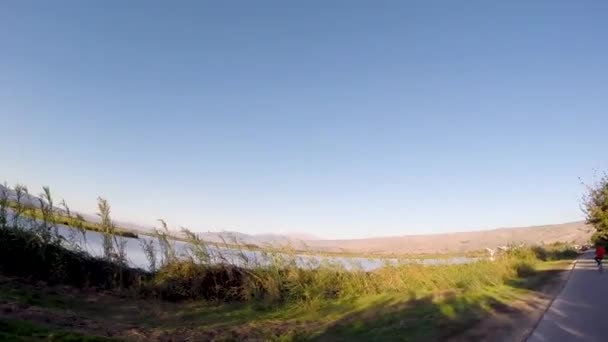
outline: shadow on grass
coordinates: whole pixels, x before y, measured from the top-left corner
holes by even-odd
[[[295,307],[291,309],[260,307],[235,303],[216,306],[194,302],[181,304],[103,296],[92,302],[83,298],[76,291],[74,300],[61,303],[57,299],[67,300],[66,293],[56,298],[50,295],[52,288],[37,288],[31,285],[23,284],[17,287],[15,281],[7,281],[0,289],[0,299],[15,300],[25,303],[59,308],[69,302],[70,308],[88,317],[101,319],[110,323],[126,323],[146,329],[157,329],[178,335],[185,333],[207,339],[211,336],[239,340],[256,337],[262,340],[365,341],[434,341],[460,337],[466,334],[465,340],[487,340],[490,336],[487,331],[471,332],[482,319],[496,315],[518,316],[526,309],[515,303],[521,293],[530,291],[542,295],[551,291],[546,286],[559,278],[562,270],[549,269],[529,274],[524,278],[510,281],[505,285],[474,290],[445,292],[440,295],[417,296],[413,293],[379,296],[324,304],[315,309]]]
[[[520,298],[523,293],[532,293],[546,299],[556,294],[561,282],[561,276],[565,270],[548,269],[536,272],[525,277],[508,281],[506,285],[480,290],[470,290],[466,292],[450,292],[440,296],[430,295],[405,301],[389,300],[366,309],[349,314],[329,325],[321,331],[307,336],[301,336],[299,340],[328,341],[442,341],[447,339],[466,340],[491,340],[497,336],[498,331],[475,330],[476,325],[486,318],[501,315],[502,325],[493,326],[506,334],[510,333],[513,322],[531,309],[542,310],[542,303],[529,303],[523,306]],[[466,337],[462,337],[466,331]]]
[[[437,301],[432,295],[399,303],[390,302],[362,311],[348,315],[329,326],[319,334],[303,338],[318,341],[372,341],[377,340],[390,341],[431,341],[442,340],[456,335],[477,323],[486,315],[496,310],[512,310],[506,303],[489,295],[475,296],[455,296]]]
[[[130,299],[122,301],[112,296],[102,298],[97,302],[82,303],[71,307],[85,315],[115,322],[129,323],[140,327],[157,328],[167,332],[181,330],[199,334],[205,331],[219,337],[238,340],[254,337],[286,341],[297,340],[330,341],[435,341],[458,337],[466,332],[469,340],[483,340],[487,338],[483,331],[472,335],[470,330],[484,318],[499,314],[516,316],[523,312],[521,306],[512,304],[518,296],[518,290],[523,290],[543,293],[545,285],[559,278],[560,270],[545,270],[521,279],[510,281],[507,285],[474,290],[445,292],[440,295],[417,296],[413,293],[328,303],[315,310],[294,308],[290,310],[283,308],[258,308],[254,305],[228,304],[217,306],[193,302],[179,304],[158,302],[158,307],[147,301]],[[43,293],[38,295],[34,293],[33,298],[46,297]],[[29,292],[35,289],[27,287],[22,292]],[[19,293],[10,292],[11,296]]]

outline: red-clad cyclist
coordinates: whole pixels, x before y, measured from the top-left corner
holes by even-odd
[[[601,245],[597,245],[596,249],[595,258],[594,258],[597,263],[598,266],[600,266],[600,264],[604,258],[605,254],[605,248],[602,243]]]

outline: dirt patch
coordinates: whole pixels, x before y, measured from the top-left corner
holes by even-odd
[[[106,337],[111,337],[124,336],[123,332],[129,330],[128,327],[121,327],[117,325],[111,325],[106,322],[100,322],[90,319],[81,317],[73,313],[67,312],[64,310],[60,311],[25,305],[21,303],[10,302],[0,303],[0,318],[6,318],[23,320],[31,322],[39,325],[88,334],[93,334]]]
[[[216,339],[219,334],[213,331],[203,331],[193,327],[169,329],[151,329],[133,325],[123,324],[109,320],[98,320],[90,318],[85,318],[75,313],[49,309],[8,302],[0,304],[0,319],[5,318],[23,320],[47,328],[103,337],[116,338],[131,341],[160,341],[164,342],[193,341],[208,341]],[[241,340],[252,341],[256,339],[246,339],[236,330],[230,329],[222,333],[222,340],[226,337],[241,338]]]

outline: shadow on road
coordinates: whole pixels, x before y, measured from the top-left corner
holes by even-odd
[[[595,261],[586,256],[587,258],[578,260],[576,268],[572,273],[567,284],[548,310],[528,341],[532,342],[549,341],[608,341],[608,325],[606,321],[606,314],[608,310],[608,272],[599,273]]]

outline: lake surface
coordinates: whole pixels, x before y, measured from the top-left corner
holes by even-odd
[[[249,265],[262,265],[269,264],[272,258],[291,258],[299,267],[308,268],[315,268],[323,264],[329,264],[344,267],[349,270],[358,269],[369,271],[388,265],[396,265],[402,263],[417,263],[427,265],[454,264],[463,264],[478,261],[482,258],[460,257],[433,259],[411,259],[348,257],[302,255],[288,256],[284,254],[275,254],[274,256],[262,251],[240,250],[207,246],[212,262],[227,262],[231,264],[247,267]],[[150,265],[142,247],[142,241],[153,241],[157,251],[157,265],[160,265],[160,247],[157,239],[140,234],[139,239],[123,238],[126,242],[126,250],[127,260],[130,266],[148,270]],[[104,234],[92,231],[86,231],[86,242],[78,241],[79,247],[94,256],[99,257],[103,255],[102,243]],[[76,229],[63,225],[57,225],[59,234],[69,241],[73,236],[82,237]],[[187,255],[190,249],[188,244],[184,242],[173,240],[178,255]]]
[[[432,265],[443,264],[460,264],[478,261],[480,258],[460,257],[433,259],[407,259],[385,258],[343,257],[331,257],[308,255],[295,255],[294,260],[299,267],[313,268],[318,267],[323,263],[327,263],[342,266],[348,269],[359,269],[370,271],[390,264],[394,265],[404,262]],[[231,249],[207,246],[210,256],[217,262],[224,260],[232,264],[244,266],[251,264],[269,264],[271,256],[264,252],[260,251],[244,250],[240,251]],[[159,245],[157,240],[148,236],[140,235],[139,239],[125,238],[128,263],[132,266],[144,269],[149,269],[149,263],[142,247],[142,240],[153,241],[158,252]],[[94,256],[101,256],[103,252],[102,246],[103,234],[87,230],[87,244],[81,247]],[[183,255],[189,253],[189,245],[181,241],[174,241],[177,253]],[[61,225],[58,230],[62,236],[68,238],[75,229]],[[160,255],[157,255],[157,265],[160,265]]]

